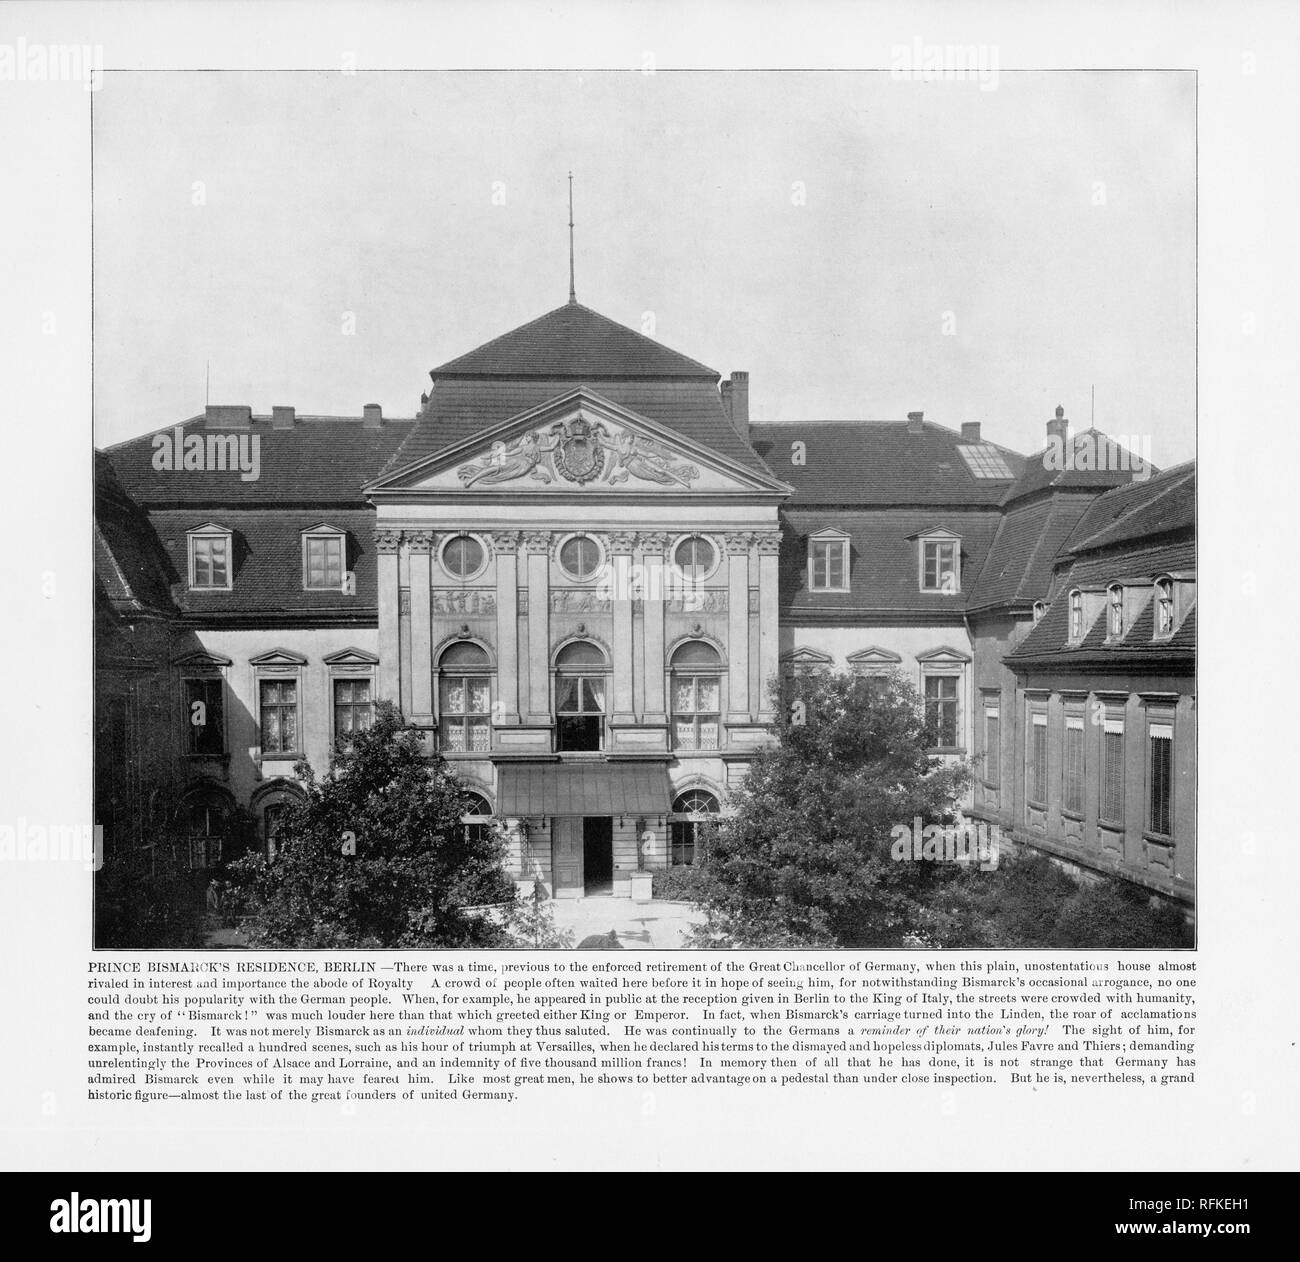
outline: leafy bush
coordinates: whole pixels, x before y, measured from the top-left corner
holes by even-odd
[[[306,762],[296,769],[306,788],[307,801],[288,809],[277,831],[275,857],[250,856],[229,866],[233,884],[226,905],[250,918],[244,928],[252,946],[305,949],[332,948],[486,947],[509,944],[502,925],[470,908],[515,901],[515,888],[503,869],[504,846],[498,834],[465,829],[466,789],[441,759],[428,760],[414,731],[406,728],[394,706],[380,702],[373,726],[334,751],[328,776],[318,782]]]
[[[695,866],[680,865],[667,868],[654,870],[652,874],[652,895],[653,899],[692,902],[697,901],[699,885],[698,870]]]

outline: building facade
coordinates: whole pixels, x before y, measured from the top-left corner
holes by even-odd
[[[750,425],[748,373],[720,374],[573,301],[434,370],[415,419],[391,420],[372,404],[358,418],[299,417],[292,408],[209,407],[203,416],[104,452],[100,520],[132,514],[136,549],[150,556],[152,612],[168,644],[154,685],[161,709],[148,734],[157,764],[174,772],[175,790],[145,806],[155,827],[182,830],[209,864],[220,853],[232,811],[249,810],[265,845],[273,847],[276,815],[301,792],[294,767],[305,757],[319,774],[337,737],[369,722],[375,700],[388,698],[476,794],[466,828],[494,817],[505,830],[514,875],[559,897],[628,892],[633,871],[692,862],[698,824],[722,810],[769,735],[780,677],[821,666],[867,674],[901,671],[920,693],[937,756],[984,758],[990,731],[1006,767],[1041,709],[1065,733],[1077,692],[1044,655],[1033,602],[1059,603],[1057,588],[1085,558],[1084,541],[1133,475],[1043,477],[1040,464],[984,439],[977,424],[953,431],[911,413],[906,421]],[[985,773],[970,802],[1054,853],[1106,855],[1109,848],[1046,801],[1041,821],[1019,803],[1026,783]],[[1192,836],[1178,813],[1170,874],[1183,871]],[[1125,837],[1123,863],[1097,863],[1138,879],[1148,866]],[[1141,695],[1162,693],[1164,667],[1144,674]],[[100,637],[101,694],[110,684],[107,632]],[[1189,887],[1173,876],[1151,888],[1187,898]],[[114,549],[104,547],[101,583],[113,582]]]

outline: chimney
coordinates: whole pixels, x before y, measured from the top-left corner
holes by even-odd
[[[217,405],[209,404],[205,406],[204,427],[208,429],[248,429],[251,424],[251,406],[241,405]]]
[[[733,408],[732,383],[729,379],[721,382],[720,388],[721,402],[723,410],[729,422],[732,422]]]
[[[292,429],[295,424],[295,408],[291,406],[272,406],[272,428],[276,430],[285,430]]]
[[[1054,418],[1048,421],[1046,427],[1047,436],[1049,441],[1055,437],[1063,444],[1068,436],[1069,423],[1064,414],[1063,406],[1057,405]]]
[[[981,440],[981,422],[963,422],[961,428],[961,434],[963,443],[979,443]]]
[[[367,429],[379,429],[382,425],[382,410],[380,404],[364,404],[363,415],[363,427]]]
[[[750,428],[749,419],[749,375],[747,371],[732,371],[729,384],[730,388],[726,396],[729,400],[728,412],[733,426],[742,438],[748,441]]]
[[[923,420],[924,414],[921,410],[907,413],[907,432],[910,434],[919,434],[923,433]]]

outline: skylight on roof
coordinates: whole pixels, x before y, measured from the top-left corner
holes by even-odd
[[[1014,475],[999,450],[992,445],[959,445],[957,449],[960,453],[974,477],[986,479],[1011,479]]]

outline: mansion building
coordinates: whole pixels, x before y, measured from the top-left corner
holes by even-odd
[[[903,674],[921,693],[936,755],[973,758],[977,777],[965,811],[1081,869],[1115,873],[1189,905],[1194,891],[1195,570],[1193,469],[1133,470],[1106,437],[1049,420],[1044,451],[1026,458],[984,438],[977,423],[953,430],[923,419],[750,425],[748,373],[720,374],[573,301],[437,368],[415,419],[392,419],[370,404],[356,417],[298,416],[293,408],[207,407],[204,415],[96,454],[96,793],[108,860],[169,835],[198,870],[229,857],[233,819],[242,816],[270,848],[279,812],[301,795],[294,765],[305,756],[319,775],[337,738],[369,723],[376,699],[390,699],[475,793],[463,826],[503,825],[514,875],[560,897],[629,892],[632,872],[693,862],[699,823],[726,809],[773,724],[774,683],[812,669]],[[1094,459],[1053,461],[1063,444]]]

